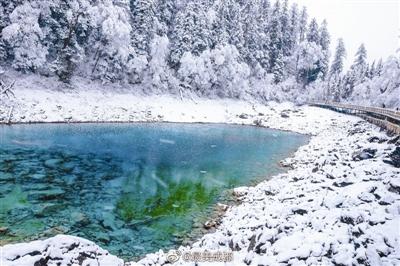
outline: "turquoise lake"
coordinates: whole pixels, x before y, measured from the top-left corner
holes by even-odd
[[[238,186],[253,184],[282,171],[277,163],[308,141],[308,137],[293,133],[248,126],[208,124],[138,123],[134,124],[43,124],[0,126],[0,229],[0,245],[47,238],[61,233],[84,237],[94,242],[112,253],[125,259],[133,259],[161,249],[167,250],[181,244],[194,230],[194,225],[211,214],[212,208],[217,202],[224,201],[227,190]]]

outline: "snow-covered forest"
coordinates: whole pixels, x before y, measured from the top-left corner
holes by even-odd
[[[400,106],[400,55],[376,62],[368,62],[367,50],[362,44],[354,57],[354,62],[348,71],[344,69],[344,60],[346,56],[345,39],[331,44],[327,21],[319,22],[308,14],[305,8],[284,1],[264,0],[245,1],[241,0],[77,0],[44,0],[40,1],[12,0],[0,2],[0,72],[30,74],[56,78],[64,83],[79,87],[73,80],[77,77],[100,81],[104,84],[114,83],[150,94],[182,94],[189,93],[212,98],[216,97],[303,102],[313,100],[345,101],[394,107]],[[337,45],[335,54],[330,54],[330,45]]]

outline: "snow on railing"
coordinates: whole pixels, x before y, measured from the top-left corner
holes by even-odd
[[[387,130],[390,132],[397,134],[400,134],[400,111],[384,108],[374,107],[360,106],[348,104],[337,103],[333,102],[334,103],[326,102],[325,103],[319,102],[310,102],[309,105],[318,107],[325,108],[333,109],[340,112],[344,112],[345,110],[350,111],[370,122]],[[384,116],[384,119],[379,118]]]
[[[389,117],[400,122],[400,111],[395,110],[387,108],[371,107],[355,105],[338,103],[334,102],[328,102],[324,103],[320,102],[311,102],[310,105],[320,106],[333,107],[347,109],[355,110],[356,111],[360,111],[378,114]]]

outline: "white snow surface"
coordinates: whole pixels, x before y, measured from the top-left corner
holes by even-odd
[[[376,127],[358,118],[308,106],[296,106],[290,103],[262,105],[258,103],[230,100],[212,100],[187,97],[157,96],[140,96],[119,88],[112,90],[91,89],[89,83],[78,91],[36,87],[27,83],[26,87],[19,85],[15,91],[16,99],[4,101],[3,107],[0,111],[0,120],[6,121],[9,107],[14,106],[10,122],[82,122],[86,121],[103,122],[163,121],[174,122],[209,122],[251,124],[312,135],[310,142],[281,163],[290,170],[254,187],[242,187],[235,190],[241,201],[240,205],[228,207],[221,224],[215,231],[205,235],[192,245],[178,248],[182,250],[233,251],[234,261],[225,265],[400,265],[400,170],[382,161],[395,148],[395,144],[369,142],[369,137],[377,137],[382,140],[390,138]],[[2,247],[0,266],[32,265],[41,260],[47,263],[38,265],[123,265],[123,261],[87,240],[73,236],[59,235],[52,238],[26,243],[6,245]],[[168,250],[161,250],[153,254],[149,254],[138,262],[126,262],[126,265],[167,265],[166,256]],[[354,153],[368,148],[376,150],[375,157],[357,161],[352,159]],[[175,265],[196,265],[180,259]],[[198,265],[214,264],[205,262]]]

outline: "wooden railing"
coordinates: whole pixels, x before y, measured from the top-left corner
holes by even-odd
[[[400,134],[400,111],[386,108],[371,107],[352,105],[351,104],[333,103],[312,102],[308,105],[324,108],[333,110],[339,112],[357,115],[372,123],[381,127],[387,130],[392,133],[396,134]]]

